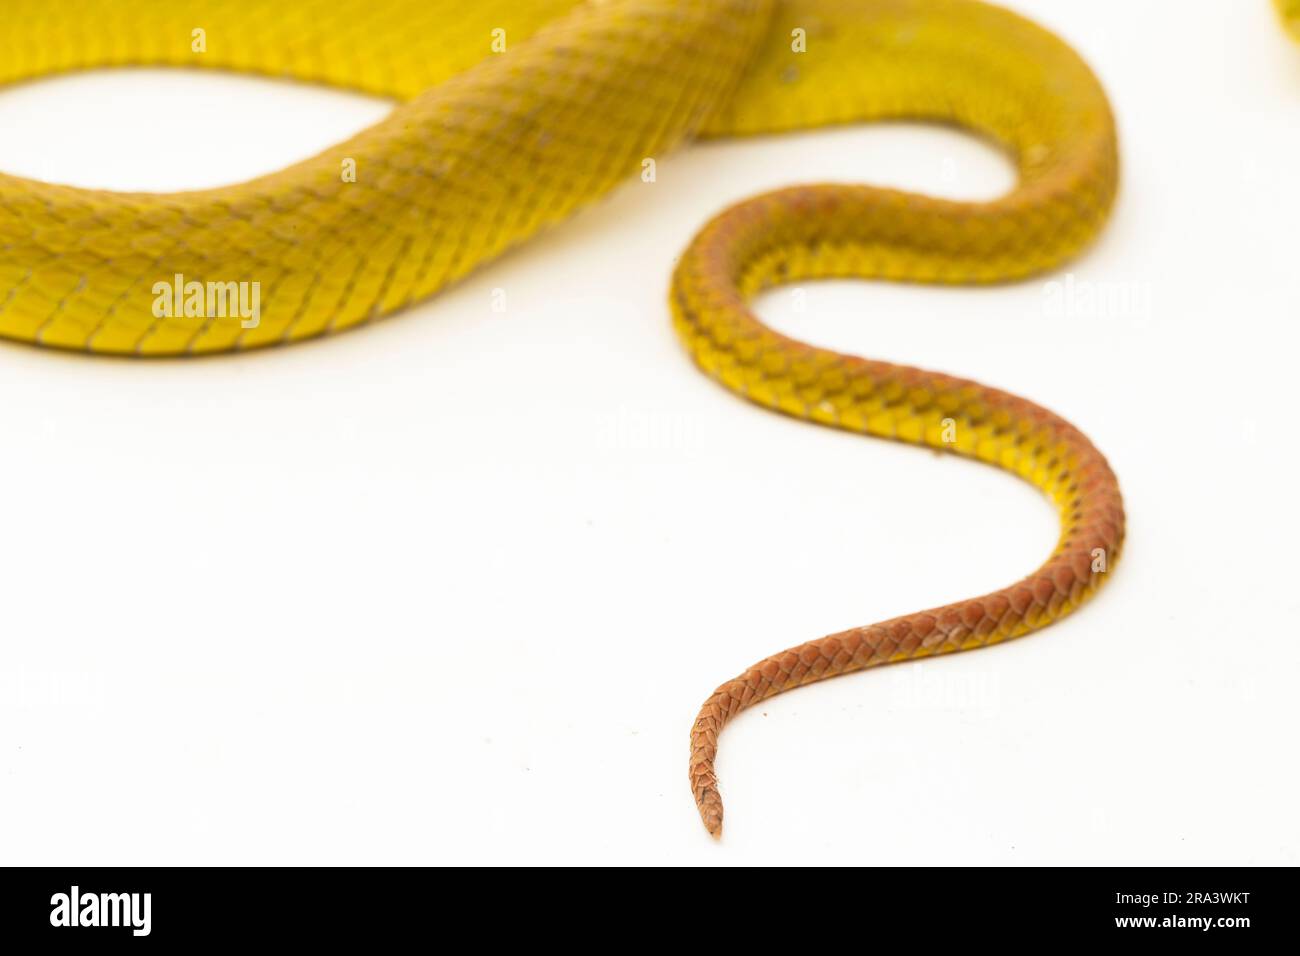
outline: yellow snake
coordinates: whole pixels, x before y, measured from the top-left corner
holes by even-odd
[[[759,405],[822,424],[954,452],[1009,470],[1044,490],[1060,507],[1059,546],[1036,573],[996,593],[823,638],[769,657],[723,685],[706,702],[691,733],[690,780],[703,822],[718,834],[723,818],[714,767],[719,732],[741,708],[789,688],[872,665],[979,647],[1027,633],[1067,614],[1092,594],[1118,559],[1125,523],[1117,481],[1100,453],[1068,422],[1026,400],[969,381],[813,348],[765,328],[747,304],[763,288],[794,280],[847,277],[950,283],[1002,283],[1051,269],[1086,247],[1106,221],[1119,180],[1116,136],[1106,96],[1090,69],[1063,41],[1015,14],[971,0],[514,0],[210,0],[10,0],[0,21],[0,83],[90,67],[163,64],[243,70],[349,87],[400,101],[386,120],[307,161],[234,187],[172,194],[91,191],[0,175],[0,336],[86,352],[145,356],[192,355],[290,342],[359,325],[423,299],[598,196],[688,139],[767,133],[868,120],[917,119],[959,124],[1003,146],[1018,167],[1019,185],[995,202],[952,202],[870,186],[814,185],[780,190],[731,207],[706,225],[679,261],[669,294],[676,327],[697,365],[721,384]],[[158,306],[176,276],[201,284],[258,283],[261,315],[252,324],[203,300],[193,310]]]
[[[1300,0],[1274,0],[1275,5],[1281,16],[1284,26],[1295,38],[1300,39]]]

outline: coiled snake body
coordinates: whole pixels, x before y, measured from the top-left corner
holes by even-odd
[[[1081,251],[1101,229],[1116,193],[1117,141],[1107,98],[1089,68],[1062,41],[1018,16],[971,0],[497,0],[465,5],[450,0],[370,1],[21,0],[0,23],[0,83],[89,66],[170,64],[241,69],[351,87],[402,101],[385,121],[305,162],[234,187],[161,195],[89,191],[0,175],[0,336],[87,352],[153,356],[199,354],[288,342],[359,325],[428,296],[612,187],[686,139],[772,132],[866,120],[917,119],[957,123],[1002,144],[1017,163],[1019,184],[996,202],[958,203],[868,186],[818,185],[784,189],[738,204],[707,223],[678,263],[669,295],[676,328],[697,365],[727,388],[765,407],[830,426],[954,452],[1015,472],[1050,495],[1061,511],[1060,544],[1037,572],[993,594],[824,637],[768,657],[717,689],[705,703],[691,732],[690,781],[705,826],[718,834],[723,811],[713,767],[720,731],[741,709],[787,689],[870,666],[984,646],[1028,633],[1069,613],[1095,591],[1119,556],[1125,520],[1116,479],[1098,449],[1064,419],[1022,398],[957,378],[813,348],[767,329],[747,306],[758,290],[798,279],[853,277],[944,283],[995,283],[1042,273]],[[257,281],[261,290],[261,322],[248,329],[238,316],[156,316],[154,286],[178,274],[199,282]],[[339,173],[352,162],[355,182]]]

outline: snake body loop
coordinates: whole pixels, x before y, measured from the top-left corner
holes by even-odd
[[[237,186],[163,195],[82,190],[0,175],[0,336],[49,346],[115,355],[186,355],[259,347],[353,327],[426,297],[595,198],[686,139],[775,132],[870,120],[917,119],[959,124],[1003,146],[1018,165],[1018,186],[996,201],[965,204],[873,187],[826,184],[785,189],[733,206],[707,224],[678,263],[669,297],[676,327],[697,365],[725,387],[764,407],[825,425],[949,451],[1000,466],[1044,490],[1060,507],[1062,537],[1046,563],[1026,579],[992,594],[821,638],[767,658],[716,689],[691,731],[690,780],[701,817],[710,832],[720,833],[723,812],[714,768],[719,732],[743,708],[789,688],[879,664],[984,646],[1031,632],[1070,612],[1094,592],[1119,557],[1125,520],[1116,479],[1097,448],[1068,422],[1022,398],[962,379],[813,348],[767,329],[747,305],[765,287],[796,280],[841,277],[951,283],[998,283],[1049,270],[1082,250],[1104,225],[1118,186],[1116,135],[1106,96],[1088,66],[1061,40],[1012,13],[971,0],[485,0],[473,5],[434,0],[376,4],[369,0],[212,0],[22,0],[0,24],[0,83],[86,67],[161,64],[237,69],[347,86],[401,101],[387,120],[305,162]],[[245,329],[238,316],[155,316],[153,286],[178,274],[199,282],[257,281],[262,289],[260,324]],[[356,182],[339,176],[345,160],[354,163]]]

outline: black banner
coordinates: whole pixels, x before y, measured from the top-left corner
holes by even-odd
[[[1201,941],[1227,946],[1264,941],[1287,944],[1295,935],[1292,869],[874,869],[771,875],[756,884],[743,873],[671,876],[655,887],[655,873],[589,879],[579,870],[538,880],[535,872],[524,872],[517,888],[507,886],[513,872],[450,872],[433,869],[6,869],[0,909],[3,942],[151,945],[153,941],[209,944],[266,941],[376,944],[480,928],[487,913],[490,933],[540,927],[553,945],[559,932],[577,931],[587,943],[598,942],[595,926],[613,920],[641,944],[660,934],[681,940],[683,910],[727,936],[744,926],[760,935],[815,932],[823,925],[838,933],[851,923],[865,933],[863,944],[906,933],[915,940],[976,942],[1109,941],[1180,946]]]

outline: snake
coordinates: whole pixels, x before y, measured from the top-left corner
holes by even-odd
[[[352,137],[279,171],[230,186],[170,193],[96,191],[0,173],[0,337],[50,348],[133,357],[195,356],[281,345],[361,326],[426,299],[625,182],[686,142],[767,135],[850,123],[916,121],[955,125],[996,145],[1015,165],[1016,185],[995,200],[957,201],[871,185],[822,183],[786,187],[733,204],[706,223],[676,262],[667,296],[674,326],[691,360],[718,384],[758,406],[817,424],[971,458],[1017,475],[1046,494],[1059,511],[1059,541],[1039,569],[999,591],[811,640],[762,659],[707,697],[690,731],[688,781],[706,830],[719,836],[724,816],[716,769],[720,733],[741,711],[786,690],[879,665],[989,646],[1042,629],[1088,601],[1115,568],[1124,540],[1125,514],[1116,475],[1093,443],[1067,420],[1023,397],[962,378],[814,347],[765,326],[752,307],[756,295],[784,284],[830,278],[990,286],[1043,274],[1081,254],[1102,231],[1118,194],[1119,142],[1109,99],[1094,72],[1064,40],[1014,12],[976,0],[399,0],[10,0],[0,25],[0,84],[95,67],[162,66],[232,70],[350,89],[394,100],[390,114]],[[201,284],[257,283],[261,305],[255,324],[220,309],[158,309],[158,288],[182,277]],[[1294,24],[1300,3],[1276,0]]]
[[[1286,29],[1295,39],[1300,40],[1300,0],[1274,0],[1274,4]]]

